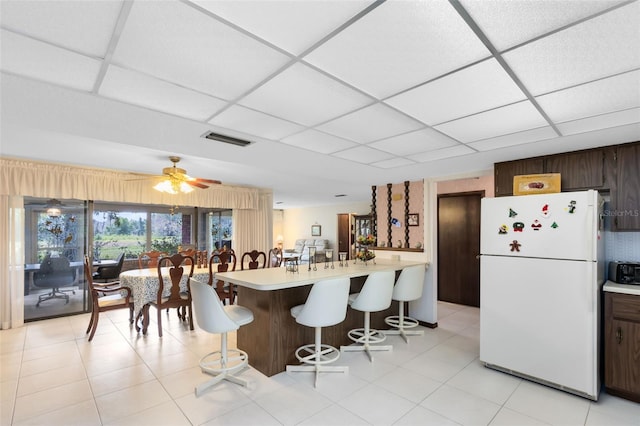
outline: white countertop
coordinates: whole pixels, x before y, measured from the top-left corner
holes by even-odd
[[[611,281],[607,281],[603,286],[603,290],[606,292],[619,293],[623,294],[636,295],[640,296],[640,285],[619,284]]]
[[[339,262],[334,262],[334,268],[325,268],[325,263],[318,263],[315,270],[308,271],[308,265],[299,265],[299,272],[289,272],[283,267],[239,271],[220,273],[215,273],[214,278],[227,282],[261,291],[276,290],[312,284],[323,279],[343,277],[354,277],[363,276],[375,271],[400,270],[405,267],[420,264],[427,266],[426,262],[410,261],[395,261],[383,259],[376,259],[376,263],[369,261],[366,265],[359,260],[356,264],[352,260],[348,261],[348,266],[339,267]]]

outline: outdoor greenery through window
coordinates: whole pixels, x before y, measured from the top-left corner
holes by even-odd
[[[93,241],[93,255],[96,260],[117,258],[120,253],[124,252],[127,259],[137,258],[140,253],[152,250],[156,250],[169,253],[176,253],[182,245],[191,244],[191,213],[175,213],[127,210],[101,209],[95,208],[93,215],[94,236]]]

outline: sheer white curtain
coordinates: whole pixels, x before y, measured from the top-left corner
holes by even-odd
[[[0,263],[1,267],[0,286],[0,328],[5,329],[19,327],[24,324],[24,237],[24,208],[22,196],[16,196],[0,195]]]
[[[267,253],[272,246],[273,230],[273,200],[272,191],[261,193],[258,197],[258,209],[233,209],[233,227],[234,249],[239,261],[243,253],[255,249]]]

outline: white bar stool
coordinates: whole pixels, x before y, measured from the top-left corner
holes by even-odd
[[[385,335],[401,335],[404,340],[408,343],[407,335],[423,335],[425,330],[407,330],[418,326],[419,322],[415,319],[404,315],[404,308],[405,302],[416,300],[422,296],[424,281],[424,265],[416,265],[414,266],[406,267],[402,270],[398,279],[394,287],[392,298],[394,300],[399,301],[399,315],[386,317],[385,322],[390,326],[395,328],[395,330],[384,330]]]
[[[385,310],[391,305],[395,276],[395,271],[380,271],[369,274],[360,292],[349,295],[349,303],[351,308],[364,312],[364,328],[354,329],[348,332],[349,339],[362,345],[341,346],[341,351],[365,351],[371,362],[374,362],[370,351],[381,351],[392,350],[392,345],[374,345],[383,342],[387,337],[381,332],[370,328],[370,313]]]
[[[340,351],[335,347],[321,343],[321,333],[322,327],[332,326],[345,320],[349,295],[350,279],[346,277],[319,281],[313,285],[305,303],[291,308],[291,314],[299,324],[315,328],[315,342],[298,348],[295,353],[296,357],[302,364],[298,365],[286,365],[286,372],[315,372],[314,387],[317,387],[319,372],[348,372],[348,366],[327,366],[340,358]]]
[[[201,358],[200,365],[202,372],[214,376],[212,380],[199,385],[195,389],[195,395],[199,396],[206,390],[224,380],[244,386],[248,385],[247,381],[233,375],[248,367],[248,354],[240,349],[227,349],[227,332],[236,330],[241,326],[248,324],[254,320],[253,313],[248,309],[237,304],[224,306],[213,287],[191,279],[190,285],[196,321],[199,327],[208,332],[221,334],[221,349],[210,353]]]

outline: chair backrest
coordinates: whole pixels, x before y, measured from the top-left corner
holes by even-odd
[[[266,259],[267,261],[266,255],[263,251],[253,250],[252,251],[243,253],[240,264],[241,270],[245,270],[245,263],[248,259],[247,265],[248,269],[257,269],[266,267]],[[260,264],[260,258],[263,261]]]
[[[47,254],[40,265],[40,269],[34,274],[34,284],[39,287],[49,287],[69,285],[74,282],[75,278],[73,268],[71,268],[69,260],[65,256],[57,257],[52,257]]]
[[[358,296],[351,305],[354,309],[362,311],[375,312],[386,309],[391,305],[393,289],[395,280],[395,271],[377,271],[369,274]]]
[[[138,258],[139,267],[140,269],[149,268],[156,268],[158,264],[160,258],[168,256],[168,253],[155,250],[141,253]]]
[[[190,289],[192,293],[193,308],[196,321],[200,328],[210,333],[224,333],[235,330],[239,328],[238,324],[231,320],[224,310],[222,303],[217,295],[215,290],[210,286],[190,278]]]
[[[273,248],[274,249],[269,250],[268,257],[267,267],[280,267],[282,263],[283,259],[283,253],[281,249],[277,247]]]
[[[184,275],[185,267],[188,268],[188,276],[190,279],[193,275],[195,264],[194,258],[189,256],[185,256],[179,253],[177,253],[171,256],[162,257],[159,261],[157,268],[159,281],[159,286],[157,296],[157,303],[160,304],[162,300],[165,285],[162,272],[162,268],[169,267],[169,275],[171,288],[168,302],[182,300],[181,296],[180,283]]]
[[[91,301],[97,301],[99,297],[98,291],[96,289],[93,284],[92,272],[92,268],[91,263],[89,258],[86,254],[84,257],[84,270],[85,278],[87,282],[91,296]]]
[[[425,272],[424,264],[406,267],[402,270],[394,287],[392,298],[393,300],[402,301],[410,301],[419,299],[422,296]]]
[[[312,287],[304,306],[296,318],[296,322],[311,327],[323,327],[335,325],[343,321],[346,317],[347,308],[349,296],[350,280],[348,277],[317,281]]]
[[[217,255],[219,261],[217,267],[217,272],[224,272],[235,271],[236,267],[237,259],[235,253],[231,251],[223,251]]]

